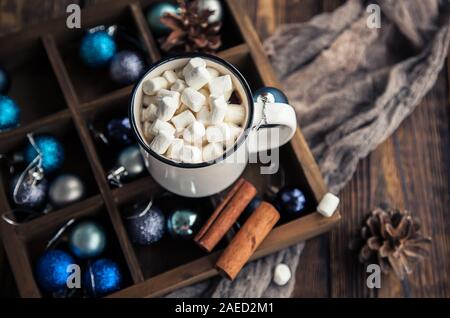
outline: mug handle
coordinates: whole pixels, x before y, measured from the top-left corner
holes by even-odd
[[[255,153],[280,147],[290,141],[296,131],[297,127],[296,115],[294,109],[291,105],[283,103],[275,103],[260,101],[254,103],[254,114],[252,124],[252,129],[249,134],[248,153]]]

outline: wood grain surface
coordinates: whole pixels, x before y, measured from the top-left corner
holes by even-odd
[[[409,278],[413,297],[450,297],[450,220],[448,219],[450,199],[450,149],[449,130],[450,116],[449,112],[450,88],[449,78],[450,68],[450,57],[447,67],[442,71],[435,86],[409,118],[405,120],[393,136],[383,143],[365,159],[360,162],[356,173],[351,181],[341,193],[341,206],[340,210],[344,212],[341,224],[331,233],[309,240],[301,257],[300,265],[296,274],[297,280],[294,297],[404,297],[404,292],[400,283],[393,276],[383,277],[381,289],[376,291],[367,290],[365,283],[366,275],[363,267],[359,265],[349,249],[349,242],[357,230],[364,215],[377,204],[386,203],[409,210],[422,219],[424,233],[433,237],[432,256]],[[275,31],[278,25],[285,23],[305,21],[319,12],[334,10],[343,0],[241,0],[262,40]],[[97,1],[61,0],[0,0],[0,34],[6,33],[45,19],[64,14],[67,3],[80,3],[84,6]],[[16,295],[14,283],[9,266],[1,250],[0,255],[0,296],[9,297]]]

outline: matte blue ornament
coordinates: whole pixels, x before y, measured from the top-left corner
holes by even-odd
[[[99,259],[90,264],[85,271],[84,276],[84,284],[89,295],[94,296],[102,296],[111,293],[120,289],[120,285],[122,280],[122,276],[120,270],[118,266],[114,261],[107,259]]]
[[[113,119],[107,123],[106,130],[107,139],[118,143],[122,145],[128,145],[136,141],[135,140],[131,127],[130,122],[128,116],[123,118],[119,118]]]
[[[10,88],[11,82],[10,77],[6,70],[4,68],[0,67],[0,95],[4,95],[7,94]]]
[[[72,272],[67,270],[69,265],[75,264],[75,261],[72,256],[65,252],[60,250],[47,250],[39,259],[36,266],[35,273],[38,284],[42,289],[48,292],[61,292],[61,290],[66,288],[67,284],[67,280]]]
[[[63,163],[64,159],[64,149],[61,143],[55,138],[51,136],[43,135],[39,135],[41,136],[34,137],[34,141],[42,156],[42,167],[45,173],[49,173],[53,172],[61,167]],[[25,161],[28,164],[34,160],[38,154],[35,148],[29,143],[26,147],[24,151],[24,155]]]
[[[68,241],[71,252],[76,256],[83,259],[96,257],[100,255],[104,250],[106,246],[106,235],[104,229],[99,225],[95,222],[91,221],[85,221],[77,224],[72,228],[70,232]]]
[[[297,215],[303,211],[306,203],[306,199],[303,193],[300,189],[293,187],[285,187],[277,193],[276,200],[276,205],[280,212],[285,213],[283,214],[292,216]]]
[[[280,90],[276,88],[272,87],[265,87],[258,89],[253,95],[254,102],[260,101],[261,97],[265,95],[267,96],[269,102],[274,103],[282,103],[289,104],[288,99],[284,93]]]
[[[161,22],[160,19],[165,13],[172,13],[176,14],[178,10],[178,6],[167,2],[161,2],[152,6],[148,11],[146,15],[147,22],[149,25],[152,31],[158,35],[162,35],[170,32],[170,29]]]
[[[143,60],[139,55],[134,52],[126,50],[118,53],[114,56],[111,62],[109,71],[111,79],[118,84],[125,85],[131,84],[139,79],[144,72],[145,64]]]
[[[114,56],[117,49],[115,41],[112,36],[105,31],[101,30],[99,31],[89,32],[85,34],[81,41],[80,52],[80,56],[84,64],[90,67],[94,68],[98,68],[104,66],[109,63]]]
[[[171,236],[176,239],[188,239],[193,237],[196,233],[200,226],[200,216],[197,210],[191,209],[175,209],[169,216],[167,220],[167,229]]]
[[[48,183],[46,179],[43,179],[33,184],[32,179],[24,177],[20,185],[17,185],[18,180],[19,182],[20,175],[17,175],[12,178],[10,190],[11,196],[14,202],[19,206],[33,209],[37,209],[41,208],[45,205],[47,196],[48,188]]]
[[[0,131],[2,131],[13,128],[17,127],[19,125],[20,117],[20,109],[18,105],[10,98],[6,96],[0,96]]]

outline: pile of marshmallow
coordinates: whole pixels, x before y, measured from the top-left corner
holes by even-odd
[[[205,60],[201,58],[192,58],[183,68],[165,71],[159,76],[147,80],[142,84],[143,96],[143,102],[140,120],[141,120],[144,136],[150,147],[154,152],[177,162],[192,163],[198,163],[213,160],[221,156],[228,147],[232,146],[242,132],[246,114],[244,106],[228,102],[234,90],[230,74],[222,75],[215,69],[207,66]]]

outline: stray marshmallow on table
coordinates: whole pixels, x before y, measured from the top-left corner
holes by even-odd
[[[324,196],[317,207],[317,211],[321,214],[326,217],[331,217],[336,211],[339,204],[340,200],[338,197],[333,194],[328,192]]]

